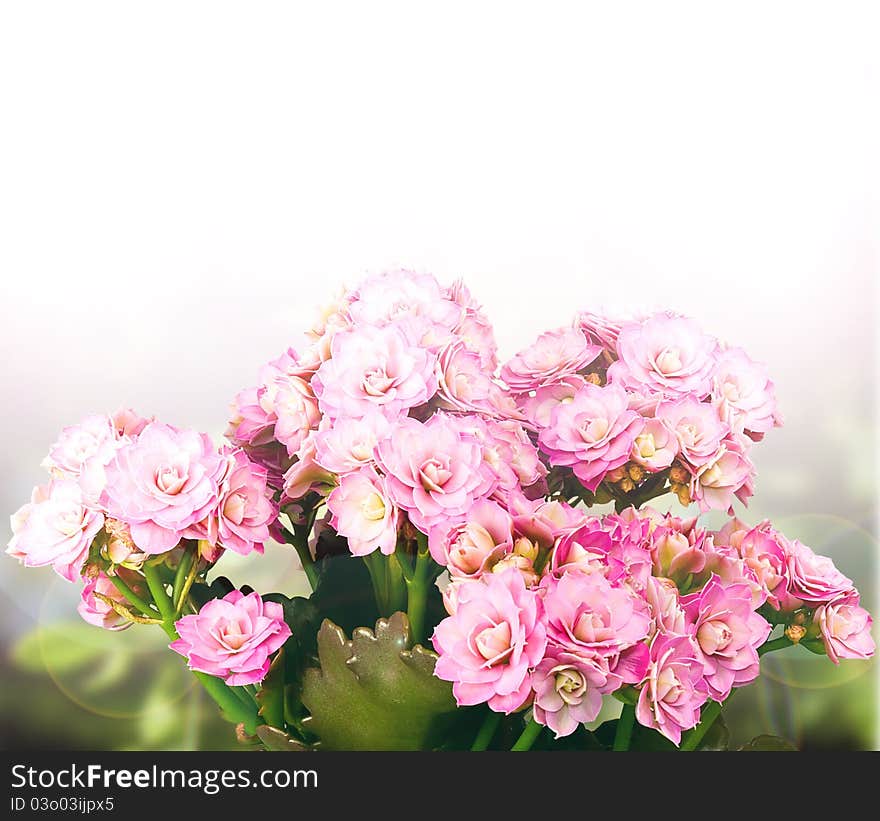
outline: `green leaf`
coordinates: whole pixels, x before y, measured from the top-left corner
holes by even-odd
[[[258,713],[268,725],[284,729],[284,698],[285,676],[285,652],[282,647],[273,660],[268,673],[262,682],[256,696],[259,707]]]
[[[310,749],[310,747],[293,738],[288,734],[276,728],[265,725],[261,725],[256,728],[256,733],[267,749],[274,751],[305,751]]]
[[[323,559],[320,563],[321,569],[318,586],[309,599],[322,616],[332,621],[348,632],[361,625],[374,623],[379,615],[368,570],[361,558],[347,555]]]
[[[776,736],[768,735],[758,735],[746,744],[739,748],[739,751],[797,751],[797,747],[785,739]]]
[[[730,742],[730,731],[725,722],[723,714],[720,714],[714,721],[697,747],[697,751],[728,751]]]
[[[419,645],[412,648],[408,621],[405,614],[399,612],[386,619],[378,619],[374,631],[364,627],[356,628],[350,641],[342,629],[328,620],[324,620],[317,637],[320,668],[307,669],[303,678],[302,701],[311,714],[303,722],[304,728],[318,736],[323,749],[368,750],[412,750],[432,748],[441,741],[457,713],[450,684],[435,677],[433,673],[437,655]]]

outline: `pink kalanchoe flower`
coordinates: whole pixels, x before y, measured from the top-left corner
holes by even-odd
[[[109,603],[97,597],[96,593],[113,601],[128,607],[129,603],[113,584],[106,574],[100,571],[86,580],[77,609],[80,616],[89,624],[109,630],[116,631],[125,629],[133,623],[115,611]],[[141,593],[136,580],[140,578],[136,573],[126,574],[122,571],[118,571],[123,577],[129,587],[137,593]]]
[[[616,349],[618,336],[623,325],[622,321],[588,311],[578,313],[573,323],[586,337],[590,344],[598,345],[603,348],[607,359],[616,358]]]
[[[497,503],[486,499],[480,499],[468,510],[463,521],[457,524],[441,523],[432,527],[429,536],[429,548],[433,559],[439,564],[448,568],[453,577],[478,577],[505,554],[513,550],[513,522],[509,513]]]
[[[479,355],[481,364],[485,372],[491,374],[497,369],[497,346],[492,325],[481,306],[473,297],[460,278],[443,293],[463,310],[460,319],[453,329],[455,336],[464,342],[466,347]]]
[[[553,411],[550,425],[539,433],[539,445],[553,465],[571,466],[578,479],[591,491],[595,491],[607,472],[628,462],[633,442],[644,426],[640,416],[627,408],[627,398],[624,390],[616,385],[600,387],[589,383],[582,387],[569,403],[558,405]]]
[[[549,576],[544,579],[544,604],[546,615],[548,641],[569,652],[589,658],[595,656],[614,657],[645,639],[649,632],[652,620],[650,610],[645,600],[624,586],[613,586],[603,575],[596,573],[566,573],[558,581]]]
[[[531,686],[535,694],[533,713],[536,722],[552,729],[557,739],[572,734],[580,724],[592,721],[597,717],[601,708],[603,693],[608,692],[610,676],[607,659],[601,658],[586,658],[554,649],[542,660],[531,674]]]
[[[702,399],[709,395],[715,365],[718,344],[715,338],[703,333],[696,322],[688,318],[667,313],[657,313],[640,322],[628,323],[621,328],[617,341],[618,361],[611,365],[608,372],[609,380],[637,393],[660,398],[674,399],[689,395]]]
[[[314,438],[315,454],[315,461],[330,472],[341,475],[375,463],[375,448],[379,441],[387,436],[391,426],[387,418],[378,410],[358,419],[341,418],[333,421],[325,418]]]
[[[453,693],[459,706],[467,706],[485,702],[493,710],[509,714],[522,706],[530,695],[529,671],[543,659],[547,639],[542,618],[540,597],[533,591],[527,589],[520,573],[513,569],[502,573],[484,575],[478,582],[466,582],[459,588],[454,614],[440,622],[432,636],[433,646],[439,655],[434,674],[444,680],[453,682]]]
[[[233,590],[223,598],[208,601],[197,614],[185,616],[174,623],[180,637],[169,645],[171,649],[187,658],[189,669],[202,672],[222,678],[231,687],[258,683],[267,675],[270,665],[270,655],[278,650],[291,635],[291,630],[284,621],[282,605],[274,602],[264,602],[256,591],[245,596],[240,590]]]
[[[313,431],[306,438],[294,462],[284,474],[283,479],[283,486],[282,503],[299,499],[313,491],[326,496],[337,483],[337,477],[316,461],[316,444],[317,434]]]
[[[859,606],[859,597],[857,593],[849,593],[817,608],[813,616],[814,623],[819,626],[821,637],[829,657],[837,665],[840,659],[867,659],[874,655],[875,643],[871,635],[873,619],[866,610]]]
[[[631,460],[650,472],[658,472],[670,466],[679,452],[678,438],[659,418],[650,418],[645,420],[644,428],[634,440],[630,455]]]
[[[129,439],[137,437],[147,424],[155,420],[151,417],[143,417],[131,408],[121,407],[111,414],[111,420],[117,439]]]
[[[465,428],[482,445],[484,465],[489,469],[490,476],[497,479],[498,487],[508,492],[523,489],[531,497],[542,496],[545,489],[543,482],[547,474],[547,469],[541,461],[539,454],[522,425],[514,420],[494,420],[471,416]],[[537,494],[530,491],[535,487],[539,488]]]
[[[5,552],[17,559],[26,567],[52,566],[59,575],[72,582],[79,578],[87,559],[92,541],[103,525],[104,517],[100,512],[90,507],[79,484],[72,479],[56,479],[34,489],[30,502],[10,517],[13,535]]]
[[[188,528],[203,520],[217,506],[220,484],[226,465],[213,446],[207,435],[154,422],[145,427],[137,439],[121,448],[107,467],[107,485],[100,500],[110,516],[128,524],[133,541],[138,548],[148,554],[164,553],[176,546]]]
[[[774,384],[770,379],[766,367],[751,360],[742,348],[728,348],[719,355],[712,385],[712,402],[720,416],[734,430],[745,433],[757,442],[771,429],[782,425],[782,418],[777,406]]]
[[[656,419],[663,423],[676,437],[681,457],[694,468],[698,468],[715,458],[723,439],[729,434],[729,427],[718,418],[716,411],[709,404],[698,401],[692,397],[684,397],[677,400],[659,403],[656,412]]]
[[[390,499],[385,479],[371,467],[365,467],[341,477],[339,486],[328,496],[327,505],[332,515],[331,524],[338,533],[346,538],[352,554],[356,556],[364,556],[378,549],[387,556],[393,553],[396,548],[399,512]]]
[[[252,462],[241,449],[224,451],[225,467],[219,483],[217,504],[208,517],[187,530],[185,535],[190,538],[207,540],[211,545],[243,555],[253,552],[263,553],[264,543],[270,539],[269,525],[276,519],[277,512],[268,495],[266,469]]]
[[[542,333],[532,345],[518,353],[501,367],[501,378],[513,391],[523,393],[555,383],[566,377],[576,373],[594,360],[601,352],[601,347],[589,343],[581,330],[571,327]]]
[[[689,635],[688,622],[687,617],[681,603],[677,586],[671,579],[651,576],[648,580],[645,592],[645,596],[650,606],[653,615],[655,631],[664,635],[683,636]]]
[[[689,637],[667,636],[658,633],[651,642],[649,667],[642,684],[636,709],[636,717],[640,724],[657,730],[675,744],[680,744],[682,731],[692,728],[699,722],[701,708],[708,698],[708,689],[703,676],[703,666],[696,656],[695,649]]]
[[[788,553],[790,549],[784,536],[773,529],[768,520],[751,529],[733,518],[718,533],[715,540],[717,544],[728,544],[736,550],[754,576],[763,593],[765,600],[775,609],[796,609],[798,602],[793,608],[788,608]]]
[[[698,502],[701,512],[712,510],[725,510],[731,513],[734,498],[739,499],[745,505],[753,493],[752,481],[755,470],[742,445],[729,438],[724,441],[716,455],[697,469],[691,480],[689,487],[691,498]]]
[[[608,568],[608,556],[613,544],[611,536],[603,526],[601,520],[596,517],[590,517],[579,527],[561,536],[557,541],[548,564],[548,571],[558,578],[570,571],[590,573],[606,573]]]
[[[332,340],[332,357],[321,365],[313,377],[311,384],[322,412],[333,419],[341,417],[360,418],[378,409],[391,419],[401,416],[409,409],[427,402],[437,392],[436,355],[411,340],[399,325],[389,325],[384,327],[356,326],[353,330],[337,333]]]
[[[479,354],[469,349],[463,340],[456,339],[441,350],[437,360],[437,371],[438,383],[437,404],[443,409],[455,411],[478,411],[485,410],[493,388],[493,384],[483,365]]]
[[[78,424],[64,428],[42,464],[54,477],[77,480],[87,500],[96,503],[106,483],[105,468],[125,441],[118,434],[112,418],[107,415],[90,415]]]
[[[744,686],[756,679],[760,672],[757,648],[765,642],[773,626],[752,610],[751,590],[744,584],[725,585],[714,574],[701,591],[685,597],[683,602],[698,653],[698,658],[702,663],[704,676],[711,698],[722,703],[734,687]]]
[[[816,554],[807,546],[796,540],[787,541],[787,566],[789,578],[789,594],[796,599],[813,606],[829,603],[841,597],[852,594],[855,589],[852,581],[841,573],[830,558]]]
[[[275,383],[272,404],[275,417],[274,438],[286,447],[288,454],[292,456],[300,449],[305,438],[309,432],[317,427],[321,417],[316,398],[309,383],[300,377],[293,376],[280,379]]]
[[[521,394],[518,398],[519,407],[529,422],[538,429],[549,426],[554,409],[560,404],[564,404],[570,402],[578,391],[587,383],[585,378],[577,374],[573,374],[562,378],[559,382],[539,388],[532,394]]]
[[[395,503],[408,512],[411,523],[427,534],[434,525],[462,517],[471,507],[476,499],[488,496],[494,489],[496,482],[483,468],[483,454],[480,444],[465,433],[453,417],[438,412],[424,423],[411,419],[402,419],[392,429],[390,435],[376,446],[377,461],[386,475],[390,496]]]

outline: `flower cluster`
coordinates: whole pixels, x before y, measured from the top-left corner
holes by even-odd
[[[682,732],[696,726],[706,700],[724,701],[733,689],[751,683],[759,674],[759,651],[776,623],[791,625],[785,634],[793,641],[821,640],[831,658],[866,658],[874,652],[870,616],[861,608],[855,587],[830,562],[796,541],[789,541],[765,523],[751,529],[734,519],[718,532],[702,530],[695,519],[683,519],[646,508],[596,517],[557,502],[532,504],[520,499],[520,515],[511,516],[496,504],[480,502],[432,554],[451,574],[443,596],[449,616],[438,625],[432,639],[439,656],[435,674],[451,682],[459,705],[487,704],[493,710],[508,713],[531,705],[535,720],[564,737],[598,716],[604,695],[617,692],[635,701],[637,720],[679,744]]]

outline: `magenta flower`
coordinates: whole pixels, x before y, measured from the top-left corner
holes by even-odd
[[[661,402],[656,409],[656,419],[663,423],[676,436],[681,457],[696,469],[715,458],[724,437],[729,433],[729,427],[718,418],[717,411],[709,404],[698,401],[692,397],[686,397],[673,401]]]
[[[712,375],[715,369],[718,343],[716,339],[703,333],[696,322],[688,318],[667,313],[657,313],[640,322],[626,324],[621,328],[617,341],[619,360],[610,366],[608,374],[611,381],[637,393],[673,399],[693,394],[697,399],[704,399],[710,392]]]
[[[606,573],[607,569],[608,554],[612,547],[612,539],[599,518],[590,516],[580,527],[562,535],[558,540],[552,552],[548,566],[549,572],[558,577],[572,570],[588,573]]]
[[[641,687],[636,708],[636,717],[640,724],[657,730],[675,744],[680,744],[682,731],[692,728],[699,722],[701,708],[708,698],[708,689],[703,676],[703,666],[696,656],[695,648],[688,637],[666,636],[658,633],[651,642],[649,666]]]
[[[871,635],[873,619],[866,610],[859,606],[859,597],[857,593],[850,593],[842,596],[827,604],[821,605],[814,611],[813,620],[819,627],[822,639],[829,657],[836,665],[840,659],[867,659],[874,655],[875,643]]]
[[[782,426],[782,418],[777,406],[774,384],[770,379],[766,367],[751,360],[742,348],[728,348],[719,355],[712,385],[712,401],[721,416],[734,430],[743,432],[758,442],[771,428]]]
[[[247,555],[252,552],[263,553],[264,543],[270,539],[270,524],[276,519],[277,511],[269,497],[266,469],[252,462],[241,449],[226,451],[223,455],[225,459],[225,467],[219,483],[217,504],[206,519],[187,529],[186,536],[190,538],[205,539],[212,545],[222,549],[229,549],[241,555]]]
[[[518,353],[501,367],[501,378],[513,391],[523,393],[552,384],[579,371],[595,359],[601,352],[601,347],[589,343],[581,330],[572,327],[542,333],[532,345]]]
[[[379,409],[390,419],[400,416],[410,408],[426,403],[437,392],[436,355],[411,340],[399,325],[388,325],[384,327],[359,326],[352,330],[338,333],[332,338],[332,358],[322,364],[313,377],[311,384],[322,412],[333,419],[341,417],[359,418]]]
[[[723,585],[717,575],[713,575],[701,591],[685,597],[683,602],[700,660],[710,696],[716,701],[723,702],[734,687],[744,686],[756,679],[760,672],[757,648],[765,642],[773,626],[752,610],[752,598],[750,588],[745,584]]]
[[[624,586],[613,586],[603,575],[596,573],[566,573],[558,581],[545,576],[544,606],[546,614],[548,639],[553,645],[586,658],[598,656],[609,658],[644,640],[651,629],[651,612],[645,600]]]
[[[504,555],[513,549],[513,522],[509,513],[497,503],[486,499],[476,501],[465,515],[464,521],[458,524],[444,523],[432,527],[429,536],[429,546],[432,557],[439,564],[448,568],[453,577],[479,577]]]
[[[650,472],[657,472],[670,466],[679,452],[679,445],[677,436],[658,418],[647,418],[642,430],[634,440],[630,455],[630,459]]]
[[[677,587],[671,579],[651,576],[648,580],[645,591],[645,596],[651,608],[653,616],[655,630],[663,635],[684,636],[689,635],[688,620],[681,602]]]
[[[553,411],[550,425],[539,433],[539,445],[553,465],[571,466],[578,479],[591,491],[595,491],[607,472],[623,465],[628,461],[633,442],[643,426],[641,416],[628,409],[625,390],[615,385],[600,387],[588,383],[580,389],[569,403],[558,405]]]
[[[107,485],[100,500],[110,516],[128,524],[133,541],[138,548],[148,554],[164,553],[176,546],[188,528],[205,519],[218,504],[220,482],[226,466],[207,436],[193,431],[180,430],[168,425],[154,422],[146,426],[138,438],[118,451],[114,459],[107,467]]]
[[[586,658],[554,649],[542,660],[531,674],[531,686],[535,694],[533,713],[536,722],[552,729],[557,739],[572,734],[580,724],[592,721],[597,717],[601,708],[603,693],[610,692],[609,681],[614,679],[609,675],[608,662],[603,658]]]
[[[379,476],[373,467],[365,467],[343,476],[338,487],[332,491],[327,500],[327,505],[332,515],[331,524],[338,533],[347,539],[351,553],[356,556],[364,556],[378,549],[387,556],[393,553],[396,548],[399,512],[390,499],[385,479]]]
[[[541,618],[541,600],[535,592],[527,589],[520,573],[513,569],[499,574],[487,574],[478,581],[464,583],[458,592],[454,615],[440,622],[432,636],[433,646],[439,655],[434,674],[444,680],[453,682],[453,693],[459,706],[467,706],[486,702],[492,710],[509,714],[522,706],[530,695],[529,671],[538,665],[543,656],[546,645],[545,628]]]
[[[489,496],[495,484],[483,469],[482,449],[477,442],[463,433],[454,418],[438,412],[425,423],[408,418],[400,420],[387,438],[378,445],[376,452],[378,463],[386,475],[390,496],[397,505],[407,511],[413,524],[427,534],[433,526],[463,516],[478,498]]]
[[[71,479],[56,479],[34,489],[30,503],[23,506],[11,518],[12,537],[5,552],[27,567],[51,566],[61,576],[71,582],[79,579],[87,559],[92,541],[102,527],[104,518],[100,512],[90,507],[78,483]]]
[[[245,596],[240,590],[233,590],[223,598],[208,601],[197,614],[185,616],[174,623],[180,637],[169,645],[171,649],[187,658],[189,669],[223,678],[230,687],[259,683],[267,675],[270,665],[270,655],[279,649],[291,635],[291,630],[284,621],[282,605],[272,602],[264,602],[256,591]]]
[[[839,598],[853,593],[854,587],[852,581],[841,573],[830,558],[816,554],[807,546],[796,540],[787,541],[788,550],[787,561],[790,595],[801,601],[814,606],[829,603]]]

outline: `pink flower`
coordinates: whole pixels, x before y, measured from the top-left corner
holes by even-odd
[[[458,524],[441,523],[432,527],[429,536],[429,546],[432,557],[439,564],[448,568],[453,577],[477,577],[490,568],[491,564],[513,549],[513,522],[508,512],[495,502],[486,499],[482,499],[475,502],[465,515],[464,521]]]
[[[519,352],[509,361],[502,366],[501,377],[514,392],[526,392],[555,383],[565,377],[574,374],[592,362],[601,352],[601,346],[589,344],[583,332],[572,327],[559,329],[541,334],[531,346]]]
[[[456,337],[463,341],[466,347],[479,355],[481,364],[486,373],[494,373],[497,367],[497,346],[492,325],[488,318],[462,281],[457,279],[445,292],[445,296],[463,309],[461,317],[453,330]]]
[[[660,577],[670,578],[680,585],[684,585],[688,577],[700,574],[705,567],[707,559],[706,550],[706,532],[696,528],[689,528],[684,532],[673,525],[657,527],[653,535],[651,549],[654,574]]]
[[[493,387],[493,383],[484,368],[479,354],[468,349],[463,340],[456,340],[443,348],[439,355],[437,363],[438,375],[438,405],[444,409],[458,411],[477,411],[485,409]]]
[[[858,594],[850,593],[817,608],[813,616],[814,623],[819,626],[822,639],[829,657],[837,665],[840,659],[866,659],[874,655],[875,644],[871,634],[872,618],[866,610],[859,606]]]
[[[811,605],[827,604],[840,597],[851,594],[854,590],[853,582],[841,573],[830,558],[816,554],[807,546],[796,540],[788,541],[787,567],[789,576],[789,592],[793,597]]]
[[[602,658],[584,658],[564,651],[554,650],[540,662],[531,675],[531,686],[535,693],[533,713],[536,722],[552,729],[557,739],[571,734],[577,730],[579,724],[593,721],[598,715],[602,705],[602,694],[609,691],[609,672],[607,660]]]
[[[681,604],[678,590],[675,584],[671,579],[651,576],[648,580],[645,592],[645,596],[651,608],[654,619],[654,626],[656,631],[665,635],[685,636],[689,634],[686,614]]]
[[[646,420],[641,433],[634,440],[629,459],[651,472],[657,472],[670,466],[679,452],[678,438],[660,419],[650,418]]]
[[[686,597],[683,602],[695,641],[710,696],[716,701],[723,702],[734,688],[751,683],[760,674],[757,648],[765,642],[772,628],[768,622],[752,610],[752,598],[750,589],[746,584],[723,585],[718,577],[713,575],[701,591]]]
[[[98,500],[106,482],[105,468],[123,442],[117,434],[111,417],[104,415],[93,415],[85,418],[80,424],[63,428],[58,439],[52,446],[42,465],[58,478],[74,479],[80,484],[86,499],[94,503]]]
[[[655,416],[674,433],[678,442],[681,457],[697,469],[716,457],[722,441],[729,432],[728,426],[719,419],[715,410],[711,405],[697,401],[692,397],[685,397],[677,400],[659,403]]]
[[[190,538],[205,539],[212,545],[222,549],[229,549],[241,555],[247,555],[252,552],[262,553],[266,542],[270,537],[269,526],[277,516],[277,511],[268,496],[266,469],[250,461],[241,449],[224,452],[225,466],[219,485],[217,506],[206,519],[187,529],[186,536]]]
[[[336,484],[336,476],[316,461],[316,446],[317,434],[313,431],[304,441],[295,461],[285,473],[283,479],[283,485],[282,504],[286,502],[299,499],[313,491],[325,496]]]
[[[509,714],[522,706],[530,694],[529,670],[537,665],[543,657],[546,644],[545,628],[541,618],[541,601],[536,593],[527,589],[520,573],[511,570],[498,574],[487,574],[478,582],[469,582],[463,585],[458,593],[455,614],[441,621],[431,638],[439,657],[435,667],[435,675],[444,680],[453,682],[453,693],[459,706],[467,706],[486,702],[492,710]]]
[[[379,441],[387,436],[391,426],[387,418],[377,410],[359,419],[341,418],[334,420],[325,419],[314,438],[315,454],[315,461],[327,470],[337,474],[344,474],[374,463],[375,459],[374,450]]]
[[[612,355],[616,356],[616,350],[617,340],[623,323],[615,319],[588,311],[583,311],[576,316],[574,324],[586,337],[590,344],[598,345],[604,348],[607,356]]]
[[[543,481],[548,471],[541,461],[538,453],[525,430],[519,422],[512,420],[491,420],[473,416],[468,421],[467,428],[482,446],[484,462],[492,476],[496,477],[500,488],[508,491],[521,488],[526,489],[537,485],[540,489],[536,495],[529,492],[530,496],[541,495],[544,488]]]
[[[637,720],[644,726],[656,729],[676,745],[680,744],[682,731],[696,726],[700,718],[700,709],[708,697],[708,690],[703,675],[703,666],[696,657],[695,650],[688,637],[666,636],[657,634],[650,645],[650,663],[640,691],[636,711]]]
[[[95,626],[114,631],[125,629],[133,624],[114,610],[112,606],[95,595],[97,593],[118,603],[129,606],[127,601],[103,572],[98,572],[98,574],[87,579],[81,594],[81,600],[77,607],[77,611],[86,622]],[[142,592],[135,581],[141,578],[135,573],[125,575],[124,580],[136,593]]]
[[[295,454],[300,448],[305,438],[311,430],[317,427],[321,417],[316,398],[309,383],[301,378],[293,376],[276,381],[272,405],[275,417],[274,438],[285,446],[289,455]]]
[[[189,669],[202,672],[222,678],[231,687],[258,683],[267,675],[270,665],[269,656],[280,648],[291,635],[291,630],[284,621],[282,605],[272,602],[264,602],[256,591],[245,596],[240,590],[233,590],[223,598],[208,601],[197,614],[185,616],[174,623],[180,638],[169,644],[170,648],[187,658]]]
[[[517,535],[527,538],[542,548],[551,548],[557,538],[577,528],[586,521],[587,517],[580,511],[563,502],[557,501],[531,500],[523,495],[511,494],[507,500],[507,507],[514,517],[515,531]]]
[[[78,483],[71,479],[54,479],[47,484],[34,489],[31,501],[18,510],[11,518],[13,536],[5,551],[27,567],[51,566],[61,576],[71,582],[79,578],[87,559],[92,541],[103,525],[104,516],[89,506]]]
[[[638,393],[673,399],[692,394],[699,400],[709,395],[716,359],[717,339],[703,333],[695,322],[688,318],[667,313],[657,313],[641,322],[629,323],[621,328],[617,341],[618,361],[610,366],[608,374],[610,380]]]
[[[716,510],[726,510],[732,513],[732,507],[734,496],[744,503],[753,493],[752,479],[755,473],[754,466],[741,446],[731,439],[727,439],[717,453],[708,461],[698,468],[690,483],[690,494],[692,499],[698,502],[701,511]]]
[[[437,413],[424,423],[409,418],[400,420],[387,438],[378,444],[376,452],[379,465],[386,474],[389,492],[393,501],[407,512],[413,524],[426,533],[435,525],[463,516],[478,498],[488,496],[494,488],[494,482],[482,469],[483,460],[482,449],[478,443],[462,433],[458,423],[449,415]]]
[[[723,420],[735,430],[744,432],[754,440],[760,440],[771,428],[782,426],[782,419],[777,407],[774,384],[769,378],[766,367],[751,360],[741,348],[728,348],[719,355],[716,370],[713,378],[712,401]]]
[[[364,556],[378,549],[387,556],[393,553],[396,547],[399,512],[390,499],[385,480],[371,467],[365,467],[341,477],[339,486],[327,498],[327,505],[332,514],[331,524],[338,533],[346,538],[352,554],[356,556]]]
[[[532,425],[539,429],[549,425],[555,408],[560,404],[564,404],[570,402],[578,391],[587,383],[585,378],[576,374],[564,377],[556,383],[539,388],[530,394],[521,394],[518,398],[519,405],[525,416]]]
[[[152,417],[148,418],[142,416],[130,408],[121,407],[114,412],[111,416],[111,420],[117,439],[129,439],[137,437],[147,424],[155,420]]]
[[[597,572],[605,573],[607,569],[607,557],[612,547],[612,539],[598,518],[592,516],[576,529],[562,535],[558,540],[551,555],[548,567],[550,572],[558,577],[572,570],[589,573]]]
[[[358,418],[378,409],[391,419],[403,414],[410,408],[426,403],[437,392],[436,357],[430,351],[411,342],[404,331],[398,325],[389,325],[381,328],[366,326],[335,334],[332,343],[332,358],[322,364],[312,379],[312,386],[322,412],[333,418],[346,417]]]
[[[176,546],[188,528],[204,519],[217,506],[219,485],[226,465],[206,435],[154,422],[146,426],[138,438],[119,450],[107,469],[107,483],[101,501],[110,516],[128,524],[135,545],[149,555],[163,553]]]
[[[744,526],[740,531],[733,528],[737,520],[733,518],[718,534],[716,541],[726,539],[729,543],[741,556],[763,592],[764,597],[775,610],[787,609],[788,593],[788,543],[784,536],[773,529],[767,521],[751,529]]]
[[[571,466],[578,479],[591,491],[595,491],[607,472],[628,462],[633,443],[643,424],[638,414],[628,409],[625,391],[617,385],[601,387],[588,383],[582,387],[569,403],[558,405],[553,411],[550,425],[539,433],[539,444],[553,465]]]
[[[566,573],[557,581],[545,576],[546,591],[544,597],[548,639],[553,645],[586,658],[599,656],[612,658],[646,638],[651,626],[651,614],[646,601],[624,586],[613,586],[602,574]]]

